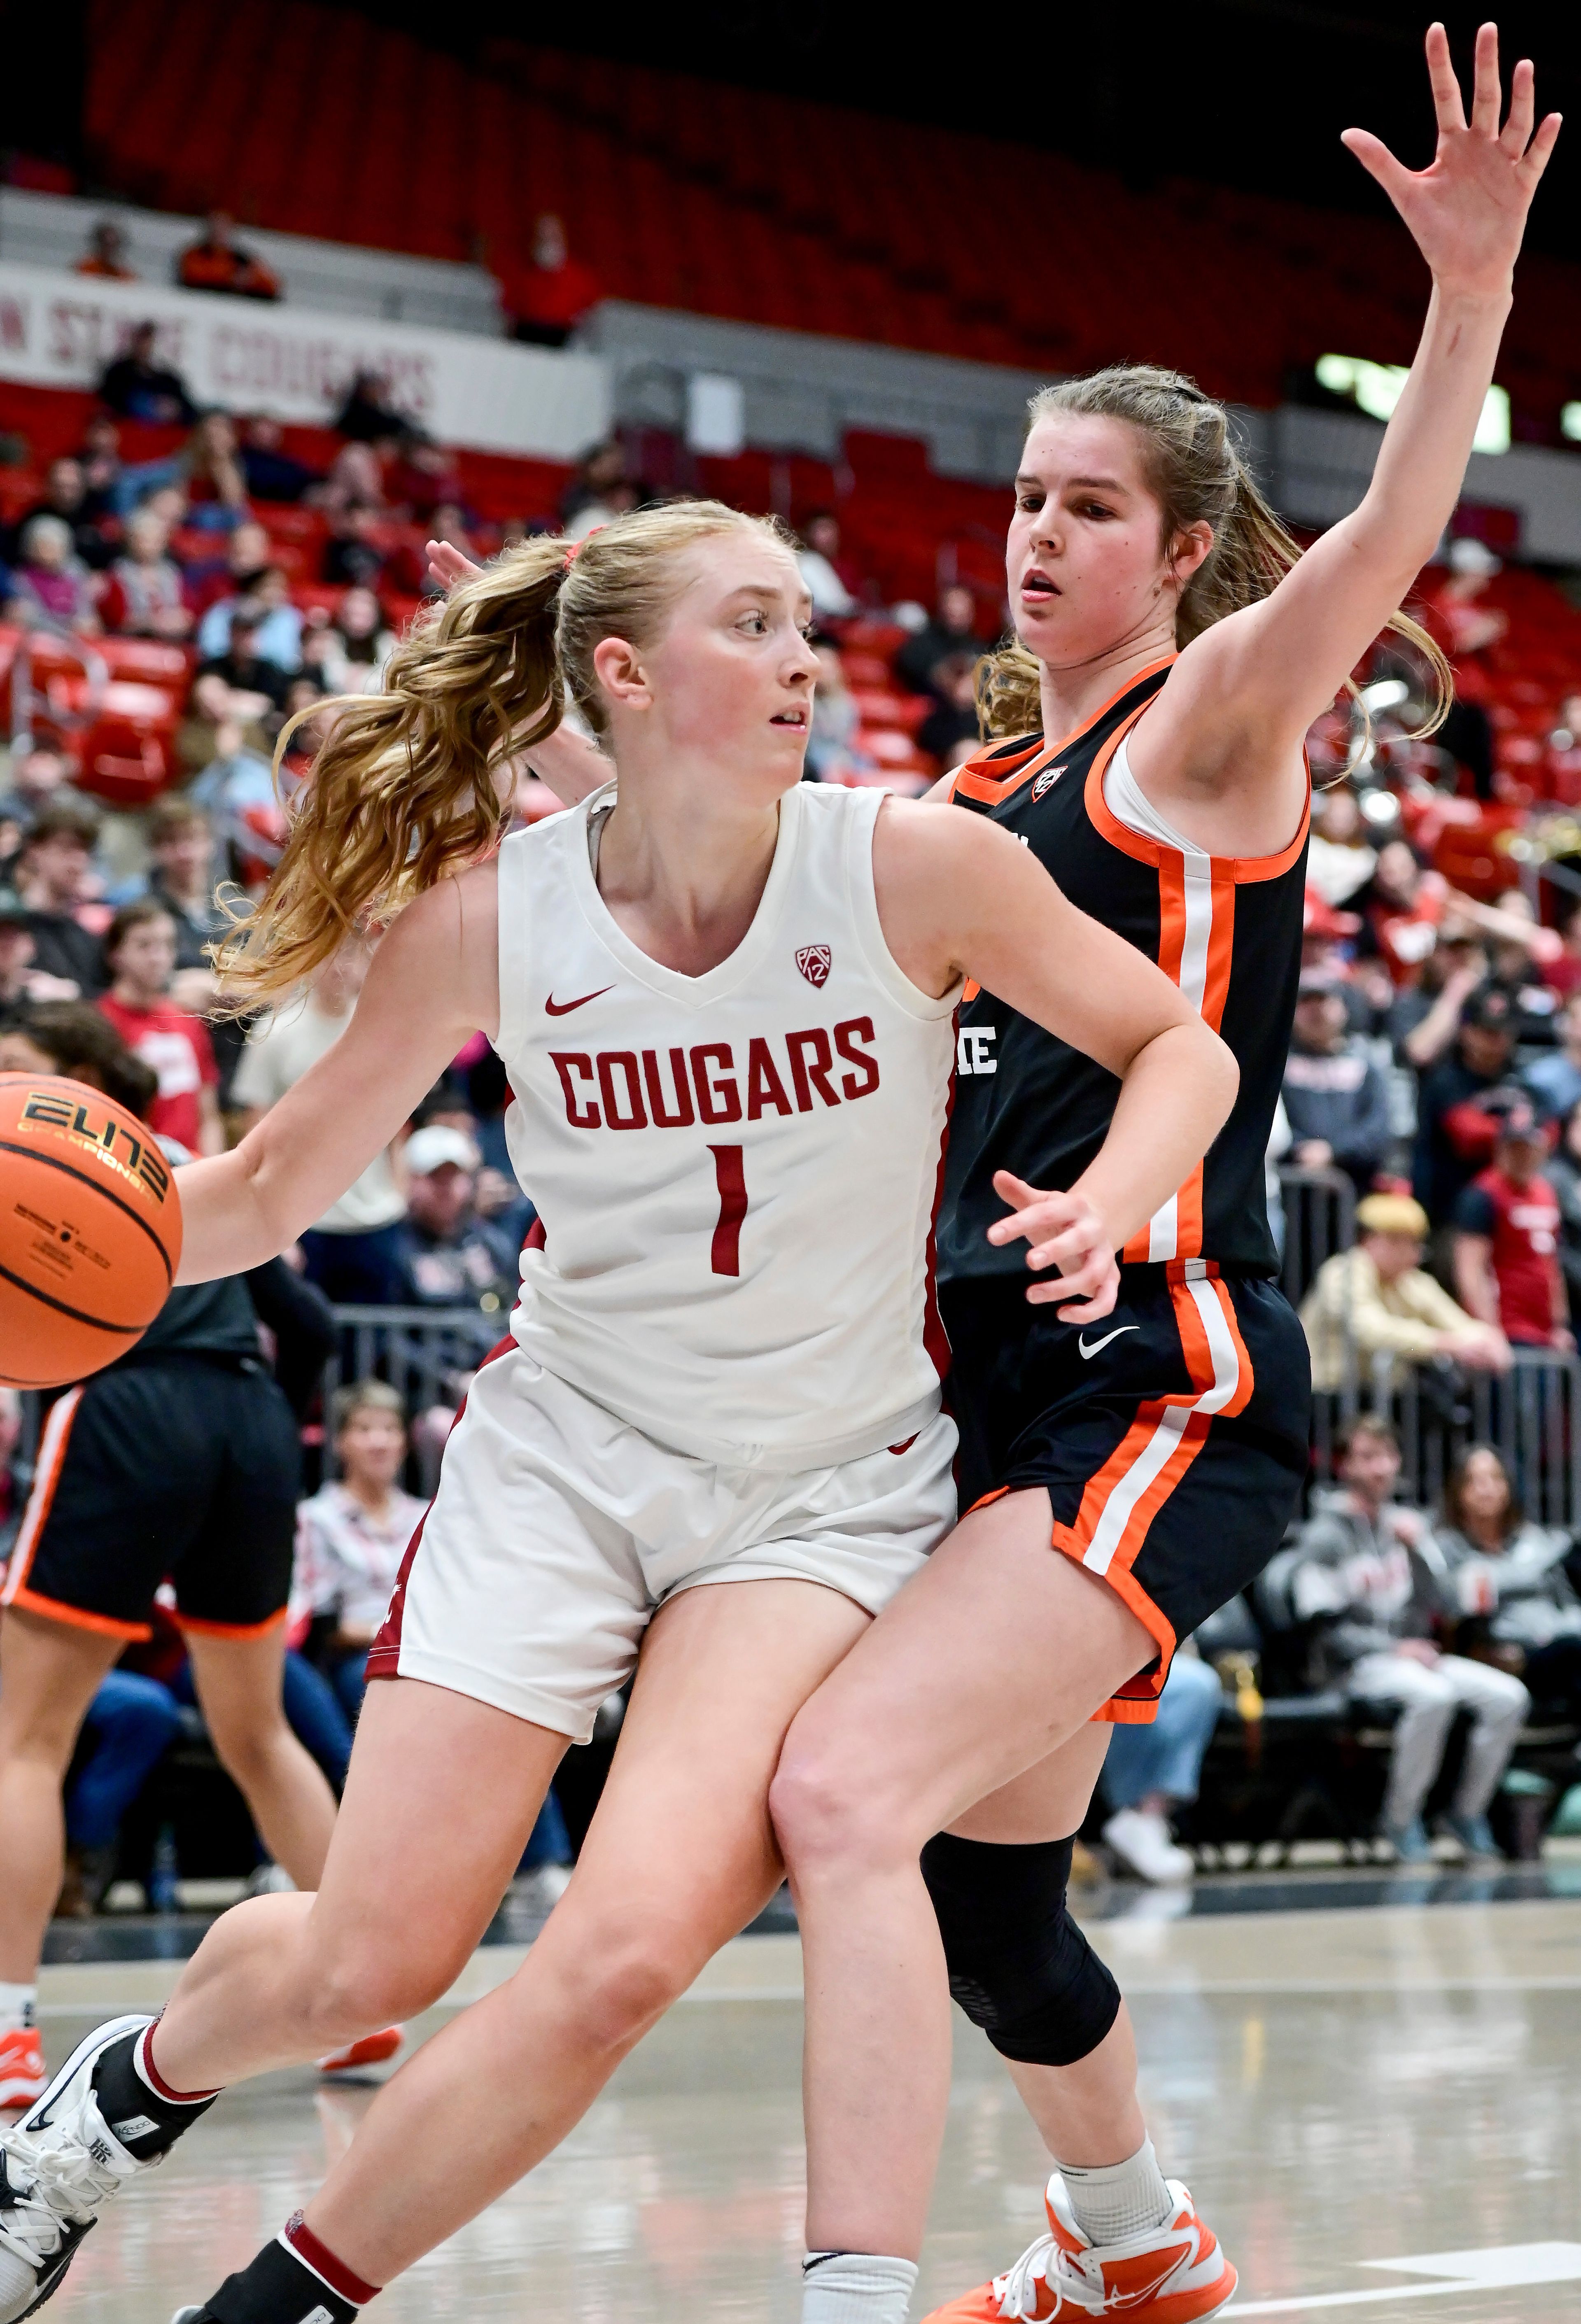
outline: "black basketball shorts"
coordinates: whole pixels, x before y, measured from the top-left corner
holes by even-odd
[[[0,1603],[129,1641],[147,1638],[154,1594],[167,1578],[173,1582],[180,1626],[197,1633],[236,1638],[261,1633],[283,1619],[290,1589],[301,1458],[296,1425],[284,1396],[262,1367],[236,1369],[194,1355],[170,1354],[113,1368],[56,1397],[44,1416],[37,1469],[0,1597]]]
[[[1224,1278],[1209,1261],[1125,1266],[1112,1314],[1085,1327],[1061,1323],[1052,1307],[1026,1304],[1027,1276],[966,1280],[942,1286],[941,1312],[953,1352],[948,1400],[961,1434],[957,1472],[962,1512],[1009,1492],[1040,1487],[1049,1495],[1053,1545],[1114,1589],[1157,1641],[1157,1659],[1121,1689],[1098,1716],[1126,1723],[1151,1722],[1176,1644],[1252,1581],[1278,1549],[1307,1472],[1310,1372],[1307,1342],[1296,1314],[1277,1286],[1261,1278]]]

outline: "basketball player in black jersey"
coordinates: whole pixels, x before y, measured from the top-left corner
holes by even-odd
[[[790,1730],[772,1801],[808,1949],[808,2116],[827,2165],[810,2182],[806,2324],[901,2324],[920,2239],[949,2078],[944,1980],[1002,2052],[1054,2157],[1049,2232],[1007,2273],[929,2323],[1122,2312],[1135,2324],[1190,2324],[1228,2302],[1236,2275],[1179,2185],[1163,2181],[1135,2098],[1135,2047],[1120,1993],[1065,1908],[1071,1851],[1115,1720],[1150,1719],[1177,1643],[1252,1579],[1276,1548],[1306,1469],[1309,1368],[1299,1324],[1275,1286],[1262,1160],[1287,1051],[1299,960],[1308,800],[1302,738],[1383,626],[1430,641],[1395,613],[1454,507],[1500,341],[1527,209],[1559,128],[1552,115],[1535,132],[1531,67],[1519,64],[1502,131],[1495,32],[1483,29],[1468,125],[1441,26],[1427,41],[1439,149],[1428,171],[1412,174],[1364,131],[1345,141],[1391,195],[1435,276],[1424,337],[1364,504],[1301,558],[1235,455],[1223,410],[1177,374],[1128,366],[1035,398],[1006,556],[1018,644],[990,665],[985,707],[994,742],[939,789],[1031,845],[1072,899],[1158,960],[1223,1034],[1242,1067],[1238,1103],[1201,1168],[1105,1270],[1059,1273],[1074,1183],[1105,1130],[1116,1084],[985,992],[963,1006],[938,1262],[961,1448],[962,1526],[806,1706]],[[606,777],[595,752],[563,734],[533,765],[568,799]],[[468,568],[440,549],[433,569],[447,586]]]
[[[1059,1277],[1060,1238],[1080,1206],[1067,1194],[1106,1125],[1114,1083],[985,992],[964,1006],[938,1262],[961,1447],[962,1525],[798,1714],[772,1797],[807,1951],[809,2324],[900,2324],[942,2128],[950,2057],[944,1980],[1003,2055],[1060,2169],[1049,2185],[1049,2231],[1005,2275],[960,2299],[930,2324],[1120,2313],[1144,2324],[1190,2324],[1229,2301],[1236,2275],[1180,2185],[1162,2180],[1135,2099],[1135,2051],[1120,1993],[1065,1911],[1070,1854],[1114,1720],[1149,1720],[1177,1643],[1252,1579],[1277,1546],[1305,1471],[1309,1373],[1300,1326],[1276,1288],[1262,1160],[1288,1046],[1299,969],[1308,800],[1302,737],[1396,612],[1453,510],[1498,350],[1527,209],[1559,128],[1554,115],[1535,131],[1531,66],[1518,64],[1503,128],[1495,30],[1481,30],[1469,124],[1440,25],[1427,39],[1439,143],[1430,168],[1413,174],[1364,131],[1345,141],[1389,194],[1434,274],[1431,304],[1416,360],[1362,506],[1299,557],[1235,455],[1223,410],[1176,374],[1126,366],[1034,398],[1006,554],[1017,644],[988,666],[990,746],[953,779],[957,805],[1004,824],[1038,853],[1072,899],[1159,961],[1224,1035],[1242,1069],[1238,1103],[1203,1166],[1108,1268]]]

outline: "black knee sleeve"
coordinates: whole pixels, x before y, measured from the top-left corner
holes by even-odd
[[[921,1869],[938,1920],[953,1997],[1003,2055],[1019,2061],[1066,2067],[1096,2049],[1114,2023],[1122,1998],[1116,1982],[1068,1912],[1066,1898],[1074,1840],[1022,1846],[977,1842],[940,1834],[921,1851]]]

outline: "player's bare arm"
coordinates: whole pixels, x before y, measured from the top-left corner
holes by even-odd
[[[1264,601],[1224,619],[1186,647],[1130,750],[1136,778],[1163,814],[1189,816],[1191,835],[1218,853],[1211,821],[1216,806],[1237,839],[1221,852],[1248,853],[1244,823],[1253,797],[1286,805],[1284,834],[1262,838],[1271,850],[1295,829],[1304,788],[1300,741],[1402,601],[1454,511],[1512,301],[1512,272],[1531,201],[1558,137],[1560,115],[1536,121],[1533,65],[1517,62],[1503,124],[1497,33],[1491,23],[1478,31],[1470,119],[1466,118],[1443,25],[1428,32],[1427,60],[1438,132],[1437,152],[1426,170],[1410,171],[1370,132],[1348,129],[1343,142],[1390,197],[1433,276],[1425,327],[1402,397],[1384,435],[1372,484],[1359,509],[1324,534]]]
[[[1028,1293],[1033,1300],[1050,1304],[1086,1296],[1088,1305],[1063,1309],[1069,1322],[1091,1321],[1110,1310],[1117,1280],[1114,1255],[1184,1180],[1228,1117],[1239,1082],[1235,1059],[1178,989],[1133,945],[1071,905],[1030,851],[991,823],[965,814],[924,812],[921,804],[890,799],[881,814],[874,837],[875,886],[886,938],[899,964],[923,990],[941,995],[966,974],[1114,1074],[1123,1085],[1108,1135],[1090,1167],[1069,1192],[1040,1193],[1003,1171],[995,1184],[1014,1213],[991,1231],[998,1241],[1027,1237],[1029,1268],[1057,1274]]]
[[[179,1281],[200,1282],[259,1265],[288,1247],[390,1143],[469,1036],[479,1028],[492,1035],[498,1022],[496,882],[492,862],[448,881],[418,898],[401,913],[380,945],[351,1022],[339,1042],[264,1116],[233,1152],[183,1170],[181,1188],[185,1238]]]

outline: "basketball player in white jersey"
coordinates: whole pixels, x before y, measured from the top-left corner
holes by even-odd
[[[1104,1062],[1123,1082],[1112,1134],[1031,1254],[1046,1297],[1101,1315],[1121,1244],[1195,1165],[1229,1112],[1237,1076],[1226,1049],[1153,964],[1069,908],[1029,853],[982,819],[799,781],[816,667],[796,566],[773,527],[707,503],[623,518],[570,556],[534,542],[457,589],[434,627],[396,652],[383,693],[343,708],[266,900],[231,951],[237,990],[269,1000],[312,972],[352,924],[391,921],[350,1029],[236,1151],[185,1174],[183,1280],[235,1271],[283,1248],[384,1147],[474,1028],[495,1039],[512,1080],[511,1151],[547,1226],[547,1249],[528,1256],[512,1336],[479,1372],[369,1666],[372,1684],[321,1891],[243,1904],[210,1932],[160,2023],[119,2020],[86,2042],[0,2148],[0,2324],[50,2295],[106,2194],[156,2163],[227,2082],[300,2060],[434,2003],[448,1987],[495,1912],[560,1756],[641,1659],[615,1765],[571,1886],[518,1977],[436,2036],[382,2095],[311,2209],[186,2318],[213,2324],[339,2324],[558,2143],[632,2045],[780,1881],[766,1794],[790,1719],[954,1521],[954,1425],[941,1414],[928,1277],[958,991],[967,972]],[[568,689],[607,738],[619,779],[571,814],[508,838],[501,770],[555,726]]]

